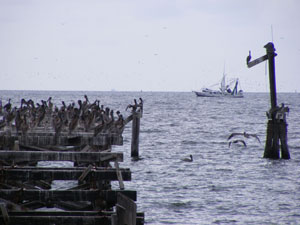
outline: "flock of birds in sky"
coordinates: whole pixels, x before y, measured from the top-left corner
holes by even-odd
[[[41,99],[41,103],[23,99],[21,101],[20,107],[13,107],[10,99],[9,98],[8,103],[3,106],[0,100],[0,118],[3,117],[0,121],[0,130],[10,131],[15,130],[19,134],[25,135],[30,131],[41,128],[46,130],[49,128],[54,130],[56,135],[62,132],[67,132],[70,136],[75,130],[87,132],[94,132],[94,137],[101,133],[113,133],[122,134],[122,133],[127,122],[119,111],[116,112],[117,117],[115,119],[114,111],[108,107],[104,107],[104,105],[100,105],[100,100],[95,100],[92,104],[86,95],[84,95],[85,100],[78,100],[76,105],[74,101],[67,106],[63,100],[61,108],[56,106],[52,103],[52,97],[49,97],[47,101]],[[131,111],[142,110],[143,105],[143,101],[140,97],[140,101],[138,104],[135,98],[134,100],[134,104],[129,104],[125,110],[131,109]]]

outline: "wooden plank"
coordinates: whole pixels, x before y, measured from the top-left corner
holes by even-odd
[[[78,179],[79,182],[83,182],[84,180],[91,171],[93,167],[91,164],[82,172],[82,173]]]
[[[20,150],[19,141],[16,140],[14,143],[14,145],[13,150],[18,151]]]
[[[117,213],[118,223],[119,225],[123,225],[127,224],[136,225],[136,211],[137,207],[135,203],[131,199],[124,195],[120,193],[118,193],[117,206]]]
[[[93,210],[85,211],[81,211],[83,210],[77,211],[67,211],[69,210],[63,211],[56,211],[50,210],[44,211],[29,210],[25,211],[9,211],[9,215],[12,216],[56,216],[110,216],[116,212],[112,211],[91,211]],[[136,213],[137,217],[144,217],[144,213],[142,212],[138,212]]]
[[[9,212],[10,224],[17,225],[48,225],[56,223],[56,224],[73,225],[97,225],[101,224],[102,225],[107,225],[105,224],[111,225],[112,216],[114,212],[110,211],[100,211],[102,212],[96,211],[30,211],[24,212]],[[144,213],[137,213],[136,222],[137,225],[144,225]],[[3,220],[3,218],[0,214],[0,225]]]
[[[64,210],[78,211],[82,211],[93,210],[93,205],[89,202],[81,202],[63,201],[57,201],[59,202],[55,202],[55,208],[58,208]]]
[[[119,186],[121,190],[124,190],[124,185],[123,180],[124,180],[120,169],[119,166],[118,162],[116,160],[115,162],[116,174],[119,182]]]
[[[8,224],[19,225],[51,225],[55,224],[72,225],[100,225],[98,224],[105,225],[111,225],[111,221],[110,217],[106,216],[54,216],[10,216],[10,223]],[[0,225],[3,220],[2,216],[0,216]]]
[[[5,204],[7,209],[8,207],[10,211],[16,211],[14,212],[21,211],[25,211],[29,209],[24,206],[20,205],[8,200],[1,198],[0,199],[0,203]]]
[[[7,167],[1,170],[0,179],[5,180],[17,180],[21,181],[32,180],[82,180],[80,181],[87,180],[91,181],[100,180],[119,180],[117,173],[117,169],[113,168],[109,168],[93,169],[91,168],[90,172],[81,177],[85,171],[83,168],[79,169],[55,168],[34,168],[36,169],[28,168],[7,168]],[[122,169],[124,168],[118,170],[125,181],[131,181],[131,173],[130,169]]]
[[[4,203],[0,203],[1,215],[3,219],[5,225],[6,223],[7,225],[10,224],[9,216],[7,211],[6,206]]]
[[[54,145],[70,146],[87,145],[94,146],[117,145],[123,145],[123,139],[122,135],[116,134],[100,134],[95,137],[93,133],[89,133],[81,132],[73,135],[69,135],[66,133],[61,133],[59,137],[56,137],[54,133],[27,133],[26,136],[13,133],[10,135],[8,135],[2,131],[0,131],[0,135],[1,137],[0,142],[0,146],[13,146],[16,140],[20,145],[27,146],[38,146],[40,147]]]
[[[268,59],[268,55],[265,55],[263,56],[252,61],[251,61],[247,64],[248,68],[250,68]]]
[[[21,204],[22,207],[26,207],[27,208],[26,211],[28,211],[28,209],[33,210],[41,208],[46,206],[46,203],[45,203],[38,201],[29,201],[31,202],[26,202]]]
[[[121,162],[123,161],[123,153],[119,152],[117,153],[87,152],[89,153],[75,152],[57,152],[47,151],[43,152],[33,151],[10,151],[5,150],[0,152],[0,159],[8,162],[13,160],[15,163],[27,161],[27,162],[36,161],[64,161],[83,162],[87,162],[89,163],[107,161],[113,161],[117,160]]]
[[[20,190],[12,189],[0,189],[0,194],[1,198],[12,200],[13,199],[18,199],[18,201],[24,200],[35,201],[39,201],[43,202],[48,201],[89,201],[93,202],[99,199],[103,199],[109,204],[115,204],[117,201],[117,193],[121,193],[136,202],[136,191],[130,190],[26,190],[18,189]]]

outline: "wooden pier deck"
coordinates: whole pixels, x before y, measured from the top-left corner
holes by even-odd
[[[80,116],[82,127],[79,120],[77,127],[70,129],[71,119],[75,114],[69,116],[69,124],[65,123],[59,130],[55,126],[56,117],[62,111],[50,109],[50,104],[45,104],[45,113],[44,118],[39,125],[32,126],[25,131],[17,127],[17,118],[22,118],[28,125],[30,120],[26,121],[26,115],[31,115],[30,107],[34,108],[31,103],[25,111],[20,106],[20,111],[7,110],[2,121],[6,124],[0,128],[0,224],[27,225],[25,224],[46,225],[61,225],[110,224],[114,225],[125,224],[144,224],[144,213],[138,212],[136,204],[137,194],[135,190],[126,190],[124,182],[131,180],[131,172],[129,168],[120,168],[123,158],[123,152],[112,152],[112,145],[123,145],[122,132],[126,124],[130,122],[137,113],[141,117],[142,104],[137,105],[135,101],[135,105],[129,105],[133,112],[128,118],[124,119],[118,114],[119,118],[115,120],[113,114],[106,110],[94,109],[88,107],[84,110],[80,109],[80,115],[94,113],[88,130],[84,123],[84,118]],[[63,189],[53,187],[53,181],[73,181],[72,186]],[[15,119],[8,121],[8,113],[14,113]],[[118,182],[118,188],[113,190],[111,182]],[[60,166],[53,167],[51,162],[59,162]],[[133,130],[135,140],[139,135]],[[63,121],[61,115],[58,120]],[[42,163],[46,161],[47,167]]]

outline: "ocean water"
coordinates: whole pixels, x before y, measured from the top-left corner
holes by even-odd
[[[144,113],[141,122],[140,145],[140,154],[141,160],[133,161],[130,157],[131,133],[131,123],[124,129],[124,146],[113,146],[113,151],[120,151],[124,153],[124,162],[119,165],[124,168],[130,168],[132,172],[132,181],[125,182],[125,189],[136,190],[138,197],[137,201],[138,211],[145,212],[145,220],[146,224],[284,224],[300,224],[300,95],[296,93],[278,93],[278,104],[283,102],[291,109],[287,118],[288,126],[288,142],[291,160],[271,160],[263,158],[267,124],[266,111],[270,109],[269,93],[245,93],[245,97],[241,99],[211,98],[198,98],[193,93],[183,92],[73,92],[29,91],[0,91],[0,96],[4,105],[9,97],[18,105],[21,98],[30,99],[36,101],[45,100],[51,95],[55,104],[60,105],[62,100],[68,103],[82,99],[86,93],[91,101],[99,99],[100,103],[115,110],[120,110],[125,117],[129,112],[125,111],[127,105],[140,97],[144,98]],[[245,132],[258,134],[261,143],[252,138],[246,140],[247,147],[233,143],[229,149],[227,138],[233,132]],[[180,159],[193,155],[194,162],[185,162]],[[59,188],[70,185],[64,182]]]

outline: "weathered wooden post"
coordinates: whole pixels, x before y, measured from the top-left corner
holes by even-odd
[[[267,114],[268,118],[266,142],[264,154],[264,158],[278,159],[280,158],[279,149],[279,138],[281,145],[281,158],[286,159],[290,159],[290,155],[288,150],[287,141],[287,131],[286,114],[289,110],[288,107],[284,107],[284,104],[280,107],[277,106],[276,90],[275,67],[275,57],[276,55],[274,45],[272,42],[270,42],[264,46],[266,49],[267,54],[257,59],[250,61],[251,59],[250,50],[247,59],[247,65],[249,68],[268,59],[269,63],[269,78],[270,88],[271,108]]]
[[[135,111],[133,112],[132,127],[132,132],[131,149],[131,157],[139,157],[139,141],[140,123],[140,113]]]
[[[142,117],[143,111],[143,99],[141,98],[139,98],[140,102],[138,104],[135,98],[134,101],[134,105],[128,105],[127,109],[128,108],[132,108],[132,114],[130,118],[131,119],[132,117],[132,130],[131,149],[131,157],[138,158],[139,156],[139,142],[140,124],[140,118]]]

